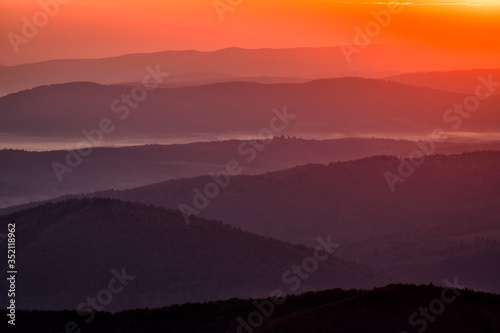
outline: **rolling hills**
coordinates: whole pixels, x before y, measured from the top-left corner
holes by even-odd
[[[493,96],[479,102],[477,110],[472,114],[461,116],[452,112],[453,106],[464,102],[467,96],[442,91],[371,79],[351,78],[339,78],[314,81],[297,84],[261,84],[245,82],[233,82],[191,87],[156,89],[149,91],[139,99],[131,99],[132,88],[128,86],[104,86],[92,83],[81,82],[39,87],[0,98],[0,134],[10,140],[60,141],[75,144],[82,141],[83,147],[99,145],[119,139],[147,139],[151,142],[157,142],[162,139],[174,139],[178,142],[197,141],[201,138],[215,138],[268,137],[281,134],[315,138],[336,137],[428,137],[436,127],[457,135],[461,132],[479,135],[498,131],[500,122],[498,108],[500,96]]]
[[[180,303],[226,299],[233,297],[267,297],[278,287],[283,294],[337,287],[372,287],[388,281],[388,274],[364,266],[339,260],[335,256],[335,248],[329,235],[318,235],[320,251],[305,247],[287,244],[236,229],[217,221],[194,219],[189,227],[185,224],[180,212],[162,208],[107,199],[83,199],[43,205],[0,218],[1,232],[6,232],[8,224],[15,224],[16,240],[16,262],[18,274],[16,282],[16,302],[19,309],[57,310],[75,309],[92,294],[109,310],[156,307]],[[315,260],[316,265],[313,270],[305,261]],[[7,288],[8,281],[4,279],[0,285]],[[0,244],[6,253],[6,241]],[[299,267],[307,267],[308,275]],[[107,297],[100,290],[107,290]]]
[[[275,137],[264,149],[259,151],[251,146],[249,141],[235,140],[177,145],[155,145],[114,148],[94,148],[90,155],[85,156],[78,167],[72,169],[72,173],[63,173],[61,183],[53,167],[54,161],[65,165],[69,153],[65,151],[32,152],[16,150],[0,150],[0,208],[53,198],[58,196],[111,189],[123,189],[136,187],[171,179],[199,176],[224,169],[227,162],[236,159],[241,162],[243,174],[255,174],[279,170],[312,163],[327,163],[352,160],[370,156],[383,154],[399,156],[407,156],[415,147],[415,143],[410,141],[382,139],[357,139],[309,140],[280,137]],[[439,144],[436,153],[460,153],[464,151],[483,150],[500,150],[500,143],[481,143],[471,144],[447,142]],[[251,152],[255,151],[255,158],[249,162],[245,161]],[[246,155],[241,155],[239,148],[243,145]]]
[[[458,276],[473,289],[499,293],[500,270],[497,264],[500,257],[500,191],[500,152],[485,151],[450,155],[431,155],[400,183],[395,184],[396,190],[392,192],[384,174],[390,172],[397,174],[401,163],[397,157],[376,156],[353,161],[332,163],[328,165],[309,165],[258,175],[242,175],[219,178],[219,182],[228,184],[214,193],[215,181],[211,175],[167,181],[127,190],[112,190],[86,194],[72,197],[104,197],[156,205],[172,209],[181,209],[189,219],[198,215],[205,218],[221,220],[231,225],[268,237],[313,246],[317,235],[330,234],[343,245],[337,252],[342,259],[371,265],[389,272],[399,281],[411,283],[435,283],[449,276]],[[69,197],[62,197],[53,201],[60,201]]]
[[[311,246],[317,234],[332,234],[344,245],[338,254],[341,258],[369,264],[389,272],[404,282],[415,283],[436,282],[450,275],[462,277],[469,286],[481,290],[496,292],[500,291],[500,270],[496,264],[500,258],[500,185],[500,152],[468,152],[460,155],[431,155],[396,187],[396,191],[392,193],[384,174],[389,171],[397,174],[401,162],[395,157],[376,156],[349,162],[340,162],[327,165],[310,165],[254,176],[247,175],[232,177],[226,188],[221,189],[216,197],[201,195],[214,179],[210,177],[197,177],[188,179],[174,180],[123,191],[106,191],[89,195],[115,198],[152,204],[169,208],[181,208],[186,213],[224,221],[229,224],[266,236]]]

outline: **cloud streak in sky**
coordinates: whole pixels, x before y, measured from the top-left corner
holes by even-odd
[[[337,3],[345,4],[368,5],[385,5],[398,4],[408,6],[476,6],[474,7],[483,6],[499,6],[499,3],[487,0],[470,1],[453,1],[455,2],[443,1],[438,2],[434,1],[365,1],[361,2],[347,1],[337,1]]]

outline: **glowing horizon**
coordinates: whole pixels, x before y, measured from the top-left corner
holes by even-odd
[[[267,48],[334,47],[344,43],[352,43],[355,26],[362,27],[373,18],[369,12],[385,10],[390,4],[402,4],[402,13],[393,16],[389,25],[372,40],[372,44],[412,45],[468,48],[482,52],[498,52],[500,48],[500,2],[491,0],[414,0],[408,1],[372,0],[331,0],[291,0],[285,4],[276,0],[264,0],[242,1],[237,5],[226,7],[222,15],[214,7],[215,1],[228,5],[228,0],[185,0],[181,3],[172,1],[146,0],[140,3],[130,0],[109,0],[105,2],[94,0],[62,0],[57,11],[27,43],[19,43],[17,54],[13,48],[9,33],[21,36],[25,18],[32,23],[34,15],[42,10],[40,3],[49,3],[56,0],[27,0],[23,1],[5,0],[0,5],[1,20],[0,65],[13,65],[55,59],[101,58],[133,53],[145,53],[169,50],[189,50],[211,51],[232,47],[252,49]]]

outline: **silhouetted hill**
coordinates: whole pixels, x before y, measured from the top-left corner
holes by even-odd
[[[141,202],[177,209],[181,203],[199,211],[200,216],[221,221],[253,232],[278,239],[312,245],[317,235],[330,234],[343,245],[339,253],[342,258],[366,263],[388,270],[402,281],[415,282],[438,282],[450,276],[461,276],[470,287],[487,291],[500,292],[500,268],[497,264],[500,259],[500,152],[475,152],[449,156],[441,155],[427,156],[424,162],[402,183],[397,183],[393,194],[384,176],[387,171],[397,174],[400,161],[395,157],[378,156],[350,162],[341,162],[328,165],[310,165],[261,175],[231,177],[229,185],[214,198],[204,201],[195,189],[203,191],[206,185],[214,181],[210,176],[169,181],[124,191],[106,191],[89,195]]]
[[[500,69],[478,69],[476,70],[467,70],[447,72],[408,73],[387,77],[386,79],[390,81],[417,86],[426,87],[433,89],[439,89],[457,93],[474,95],[478,84],[480,84],[479,77],[481,76],[487,79],[491,74],[493,82],[500,82]],[[490,92],[497,95],[500,94],[500,88],[495,87],[495,91]]]
[[[103,86],[92,83],[74,83],[39,87],[0,98],[0,133],[7,135],[13,140],[67,141],[76,143],[87,139],[82,131],[93,132],[100,127],[103,119],[109,119],[100,143],[98,134],[93,135],[101,145],[110,140],[148,138],[153,142],[167,138],[183,141],[206,137],[226,137],[257,136],[263,128],[275,128],[281,134],[318,138],[328,136],[376,136],[381,137],[428,136],[437,127],[452,131],[456,120],[443,121],[445,111],[464,100],[466,96],[447,92],[370,79],[350,78],[340,78],[314,81],[300,84],[262,84],[243,82],[234,82],[183,88],[158,89],[148,92],[144,100],[129,107],[120,100],[122,94],[130,94],[132,88],[128,86]],[[480,110],[461,122],[459,132],[485,133],[498,132],[500,125],[500,115],[497,111],[500,100],[499,95],[480,102]],[[277,113],[291,115],[278,117]]]
[[[22,309],[74,309],[90,295],[98,295],[104,287],[116,294],[111,304],[105,304],[107,310],[143,307],[155,307],[178,303],[224,299],[235,297],[267,297],[274,289],[279,288],[286,293],[337,287],[368,287],[387,283],[387,276],[368,267],[338,260],[326,235],[321,235],[327,245],[321,255],[322,262],[316,261],[316,269],[300,279],[290,271],[293,265],[302,265],[303,260],[314,255],[313,249],[283,243],[236,229],[220,222],[194,218],[190,226],[186,225],[180,212],[162,208],[107,199],[83,199],[43,205],[0,218],[1,231],[6,232],[8,223],[15,223],[16,243],[16,268],[18,272],[16,283],[16,305]],[[116,293],[121,285],[108,283],[114,276],[126,291]],[[7,280],[3,279],[0,285],[8,291]],[[6,241],[1,244],[6,254]]]
[[[429,214],[439,207],[443,214],[457,214],[456,209],[494,208],[499,199],[500,193],[497,189],[500,179],[500,151],[466,153],[458,155],[436,155],[426,156],[425,162],[401,183],[395,185],[396,192],[392,193],[384,175],[387,170],[397,174],[400,163],[397,157],[377,156],[354,161],[333,163],[326,165],[310,165],[254,176],[232,176],[230,182],[201,214],[213,218],[219,218],[244,228],[266,230],[263,226],[269,224],[282,224],[283,213],[290,218],[295,214],[294,210],[310,208],[312,214],[309,219],[308,228],[326,223],[339,223],[336,233],[339,237],[344,237],[343,228],[351,229],[352,225],[345,220],[350,216],[386,223],[397,215],[411,219],[400,222],[398,230],[407,229],[421,229],[423,224],[413,225],[414,219],[421,219],[417,215]],[[192,188],[202,188],[213,179],[208,176],[168,181],[123,191],[105,191],[94,194],[150,203],[168,207],[176,207],[180,202],[190,204],[193,195]],[[287,236],[291,236],[292,224],[300,225],[303,217],[299,216],[287,221],[287,227],[283,231]],[[235,220],[231,219],[224,207],[236,207],[244,210],[234,215]],[[436,226],[446,224],[447,220],[438,219],[434,221],[426,220],[425,224]],[[257,223],[247,214],[251,212],[268,220]],[[270,215],[269,206],[274,206],[275,212],[271,214],[282,219],[273,219]],[[323,218],[315,219],[330,210],[328,222]],[[376,231],[379,226],[372,226]],[[260,193],[255,196],[249,193]],[[357,207],[363,207],[362,212]]]
[[[261,151],[257,151],[256,159],[246,163],[247,155],[242,156],[238,151],[238,147],[243,144],[246,150],[250,145],[240,140],[159,146],[155,145],[115,148],[95,148],[90,155],[84,157],[82,163],[70,173],[63,173],[61,183],[51,165],[55,161],[66,165],[67,151],[33,152],[14,150],[0,150],[0,208],[66,195],[110,189],[123,189],[136,187],[170,179],[199,176],[225,169],[227,162],[238,158],[245,174],[255,174],[283,169],[311,163],[326,163],[352,160],[380,154],[407,156],[415,147],[415,143],[410,141],[382,139],[344,139],[319,141],[277,137]],[[437,153],[459,153],[466,151],[494,149],[500,150],[500,143],[465,144],[453,143],[441,143],[437,149]]]
[[[395,193],[391,191],[384,174],[390,172],[397,174],[401,162],[395,157],[379,156],[348,162],[333,163],[329,165],[308,165],[287,170],[252,176],[247,175],[230,177],[229,184],[214,196],[214,179],[209,176],[173,180],[124,191],[105,191],[78,196],[107,197],[130,201],[136,201],[174,209],[180,208],[209,219],[215,219],[269,237],[313,246],[318,235],[329,234],[343,246],[338,251],[339,257],[346,260],[368,264],[388,271],[399,281],[415,283],[441,282],[444,278],[459,276],[473,289],[500,293],[500,268],[497,264],[500,259],[500,152],[475,152],[449,156],[441,155],[427,156],[421,165],[401,183],[395,184]],[[203,193],[208,185],[210,199]],[[218,180],[225,183],[225,176]]]
[[[456,294],[449,290],[443,294],[443,289],[430,286],[406,286],[396,285],[361,293],[353,297],[336,302],[289,314],[276,320],[261,330],[261,332],[290,333],[307,331],[316,333],[339,332],[424,332],[494,332],[500,328],[500,309],[498,301],[499,295],[478,294],[468,291],[461,291],[455,290]],[[443,302],[450,296],[454,301]],[[436,304],[444,304],[437,311]]]
[[[263,304],[263,311],[268,314],[267,318],[260,313],[253,300],[234,299],[200,304],[194,303],[147,310],[136,309],[113,314],[96,311],[94,320],[89,323],[83,321],[91,315],[78,316],[76,312],[19,311],[17,326],[26,333],[62,331],[66,323],[73,322],[79,329],[96,333],[119,332],[127,333],[172,332],[195,333],[212,333],[283,332],[338,333],[342,332],[359,333],[416,332],[420,330],[432,333],[442,332],[465,333],[473,332],[492,333],[500,331],[500,296],[475,292],[465,289],[446,289],[432,286],[390,285],[386,287],[367,291],[359,290],[330,290],[287,297],[282,304],[272,304],[273,299],[262,299],[254,300],[259,304]],[[251,322],[259,325],[250,326],[248,318],[252,313]],[[241,324],[238,318],[249,326]],[[444,304],[442,310],[439,304]]]

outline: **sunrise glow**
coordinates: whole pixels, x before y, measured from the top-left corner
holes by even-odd
[[[109,0],[104,2],[95,0],[83,1],[79,0],[63,1],[44,26],[39,28],[36,37],[18,47],[24,51],[15,53],[8,36],[14,34],[20,36],[26,19],[32,23],[34,15],[42,10],[41,4],[52,2],[29,0],[21,1],[7,0],[0,4],[1,21],[0,64],[7,65],[51,59],[55,57],[72,58],[114,56],[127,53],[150,52],[172,49],[179,50],[183,49],[214,50],[235,46],[246,48],[313,47],[335,46],[353,39],[355,26],[362,26],[372,19],[370,12],[385,10],[389,5],[401,4],[403,11],[392,18],[391,22],[373,42],[379,44],[407,44],[433,46],[468,47],[473,46],[478,49],[496,51],[500,48],[498,41],[500,34],[500,8],[497,0],[453,0],[371,1],[298,0],[288,1],[285,6],[282,1],[259,0],[235,2],[240,4],[224,6],[225,0],[201,2],[197,0],[171,1],[146,0],[141,2]]]

